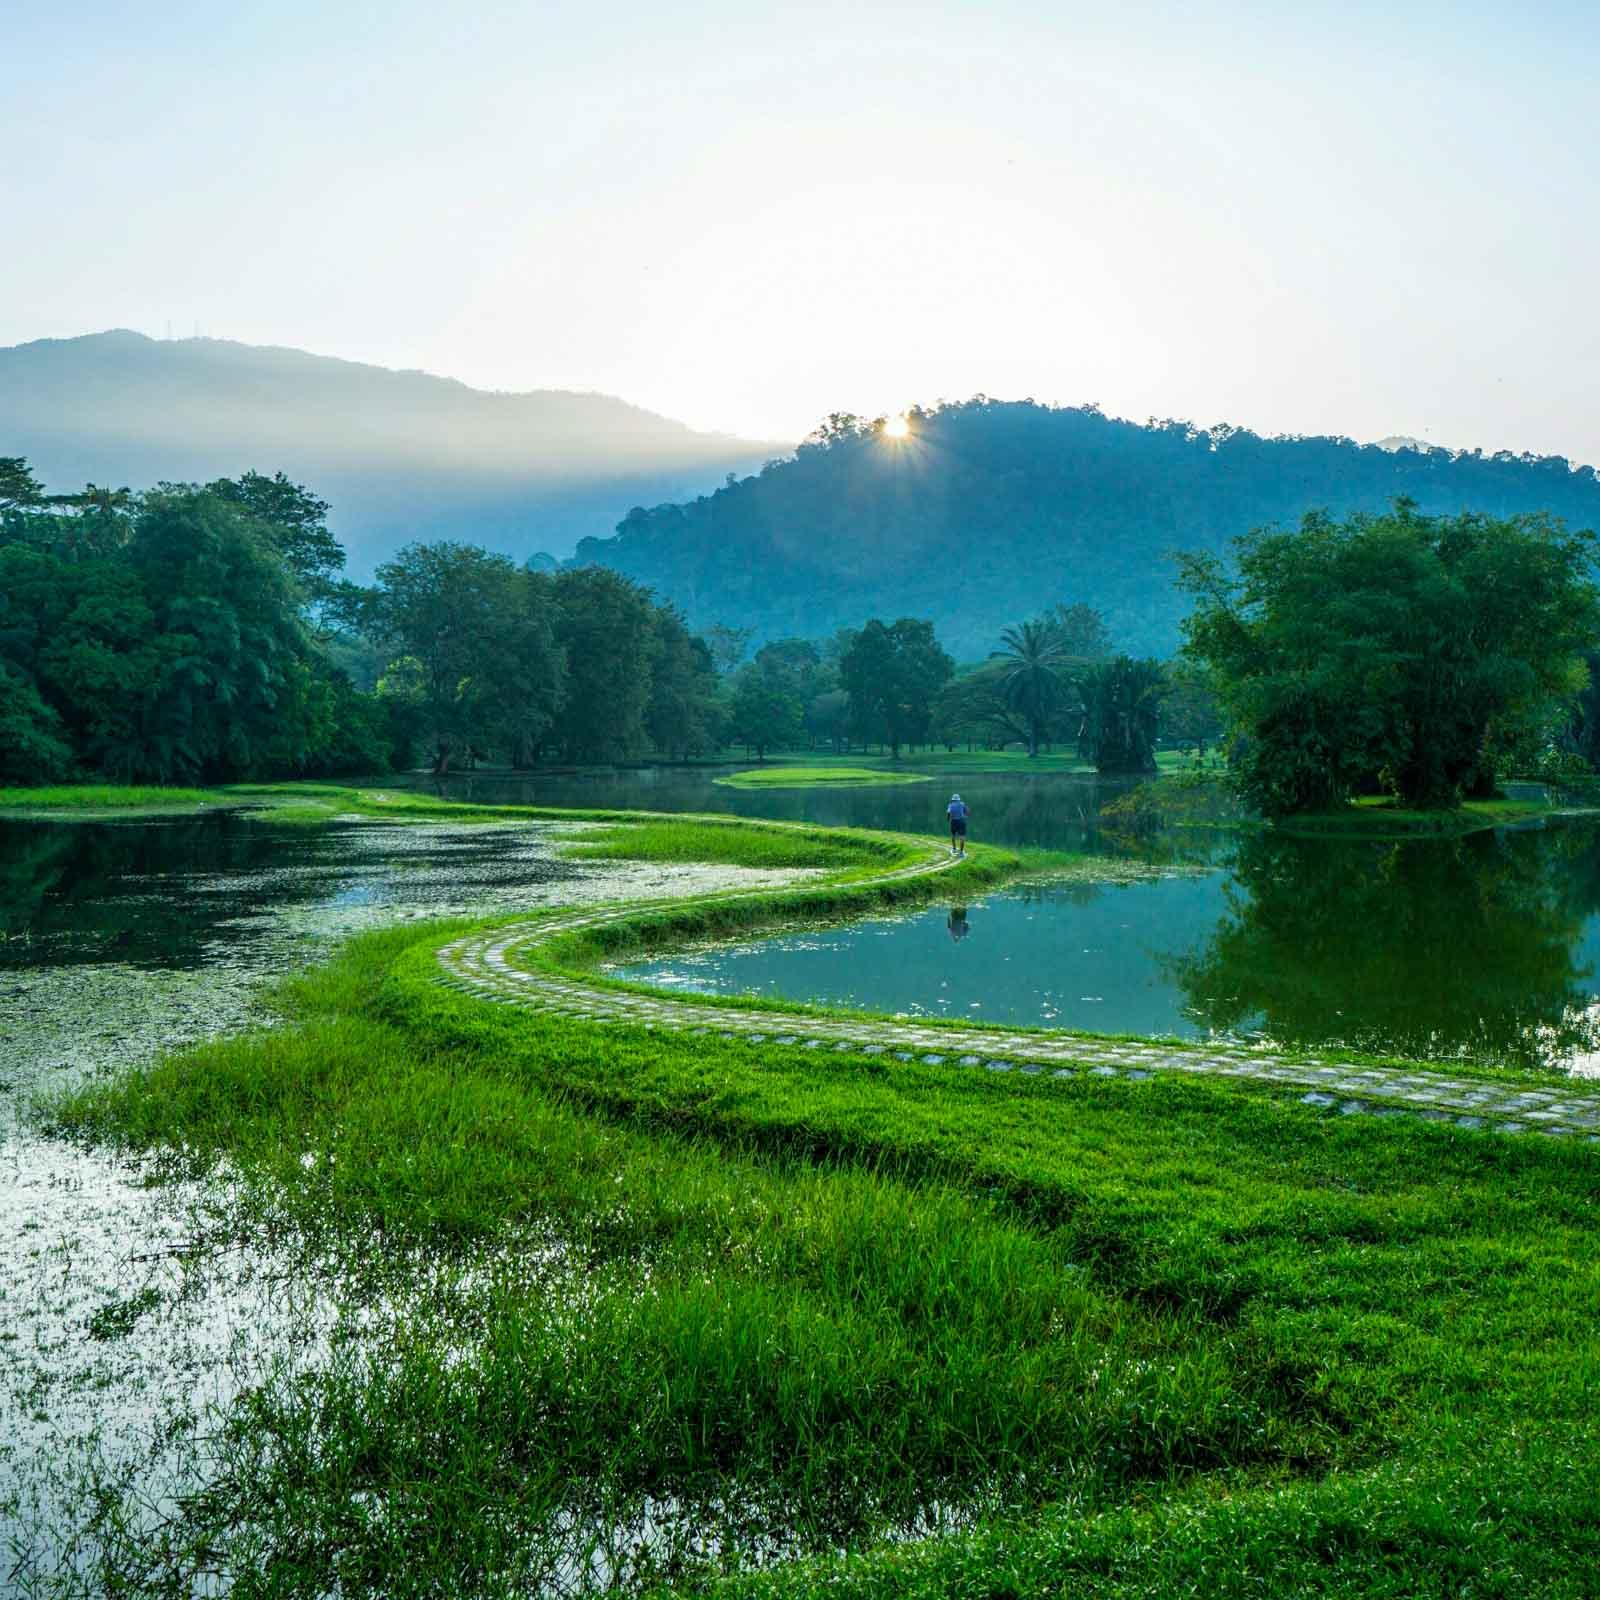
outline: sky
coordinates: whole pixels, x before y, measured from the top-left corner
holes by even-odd
[[[0,120],[0,345],[127,326],[155,336],[205,334],[441,373],[480,387],[600,389],[703,428],[791,441],[836,410],[873,415],[981,392],[1288,433],[1386,434],[1600,461],[1599,39],[1592,4],[1080,4],[1078,0],[768,5],[701,0],[520,4],[105,0],[8,0]]]

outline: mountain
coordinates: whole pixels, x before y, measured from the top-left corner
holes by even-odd
[[[1344,437],[1264,437],[1222,426],[1206,431],[1173,420],[1142,425],[1108,418],[1097,410],[979,399],[911,415],[908,438],[847,422],[758,474],[697,499],[629,513],[614,538],[584,540],[575,560],[606,565],[643,581],[683,608],[692,627],[723,623],[753,627],[759,640],[792,635],[819,637],[872,616],[932,618],[945,645],[961,658],[980,658],[997,644],[1000,629],[1057,601],[1086,602],[1103,610],[1120,648],[1164,654],[1176,646],[1186,603],[1171,582],[1174,549],[1223,550],[1230,538],[1263,524],[1295,524],[1308,508],[1377,511],[1408,495],[1426,512],[1478,511],[1498,515],[1547,509],[1575,527],[1600,527],[1600,490],[1593,467],[1572,468],[1564,458],[1360,445]]]
[[[209,339],[158,341],[124,329],[77,338],[39,341],[0,350],[0,455],[25,455],[51,490],[64,493],[88,482],[140,488],[158,481],[204,481],[249,470],[283,471],[333,504],[330,526],[346,545],[357,578],[409,539],[457,538],[523,557],[539,549],[565,557],[585,535],[608,533],[628,507],[694,495],[734,472],[753,470],[790,446],[703,433],[605,395],[556,390],[511,394],[478,391],[454,380],[323,357],[296,350]]]

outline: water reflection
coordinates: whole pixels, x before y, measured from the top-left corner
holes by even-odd
[[[1600,1046],[1594,998],[1595,915],[1600,906],[1600,837],[1593,828],[1563,828],[1424,842],[1332,844],[1257,835],[1240,843],[1225,888],[1226,910],[1200,949],[1166,962],[1199,1022],[1216,1031],[1263,1035],[1294,1046],[1343,1045],[1371,1052],[1559,1067],[1578,1064]]]
[[[947,917],[947,931],[953,942],[958,942],[966,938],[971,931],[968,916],[968,907],[961,905],[951,905]]]
[[[701,768],[656,768],[568,775],[467,774],[424,785],[444,797],[481,802],[720,813],[938,835],[948,831],[944,807],[950,789],[942,782],[856,788],[743,790],[715,784],[716,770]],[[1101,808],[1129,791],[1135,780],[1102,780],[1090,774],[962,774],[961,793],[974,810],[970,844],[1071,850],[1127,848],[1107,831]],[[1196,829],[1134,844],[1137,853],[1176,852],[1186,859],[1205,858],[1217,845],[1217,837]]]

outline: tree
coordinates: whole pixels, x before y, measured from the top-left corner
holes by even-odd
[[[1006,694],[1007,665],[1004,660],[990,660],[976,667],[960,671],[941,687],[930,710],[933,734],[951,750],[963,742],[998,749],[1012,742],[1027,742],[1029,729],[1013,710]]]
[[[1560,731],[1560,742],[1562,749],[1578,759],[1591,771],[1600,770],[1600,650],[1590,648],[1583,651],[1581,657],[1586,669],[1586,677],[1565,709],[1565,725]]]
[[[1375,786],[1413,807],[1445,807],[1492,781],[1493,752],[1556,697],[1569,698],[1583,683],[1578,654],[1600,631],[1600,595],[1592,579],[1593,535],[1570,533],[1551,517],[1422,516],[1410,501],[1398,500],[1388,514],[1336,521],[1324,513],[1307,514],[1298,532],[1262,530],[1236,541],[1237,579],[1207,556],[1183,556],[1181,581],[1196,603],[1185,625],[1187,654],[1209,667],[1234,738],[1233,763],[1243,793],[1268,816],[1337,806],[1364,787]]]
[[[706,628],[703,635],[711,654],[716,670],[723,675],[731,674],[744,658],[753,632],[750,627],[738,628],[719,623]]]
[[[521,655],[527,575],[505,557],[451,542],[410,545],[379,567],[367,607],[366,627],[398,657],[379,683],[380,695],[414,708],[427,732],[434,771],[441,773],[474,748],[474,739],[507,722],[506,691],[509,678],[526,684],[527,666]]]
[[[759,761],[764,761],[768,749],[793,747],[802,737],[802,704],[787,676],[772,662],[755,661],[742,666],[733,676],[728,730],[732,739],[754,751]]]
[[[654,748],[668,756],[684,759],[712,747],[716,730],[715,700],[717,677],[710,650],[704,640],[691,636],[676,608],[659,606],[654,612],[656,639],[649,701],[645,713],[645,725]]]
[[[553,579],[557,638],[565,651],[568,675],[566,700],[552,733],[567,760],[606,761],[637,755],[647,743],[645,716],[650,700],[657,635],[650,591],[614,572],[597,566],[562,571]]]
[[[565,701],[568,681],[566,651],[557,638],[558,613],[553,582],[547,575],[523,567],[512,579],[498,645],[501,655],[498,669],[491,672],[492,683],[480,695],[486,739],[506,751],[514,767],[533,767]]]
[[[806,730],[813,741],[825,741],[835,753],[848,748],[850,721],[850,698],[843,689],[832,689],[815,697],[806,708],[805,717]]]
[[[236,479],[219,479],[207,486],[211,493],[244,511],[259,522],[301,586],[309,602],[324,600],[334,579],[345,565],[345,551],[326,526],[329,504],[287,478],[281,471],[269,477],[251,470]]]
[[[1050,611],[1047,620],[1053,624],[1068,657],[1083,661],[1101,660],[1112,653],[1111,636],[1103,616],[1098,610],[1083,603],[1057,603]]]
[[[1170,738],[1192,748],[1197,761],[1205,758],[1207,742],[1213,742],[1221,736],[1224,726],[1222,712],[1205,673],[1186,660],[1180,659],[1163,667],[1168,688],[1161,708],[1163,731]]]
[[[1085,710],[1080,746],[1099,772],[1109,775],[1154,773],[1156,769],[1155,753],[1165,681],[1160,664],[1152,659],[1136,660],[1125,655],[1087,669],[1080,681]]]
[[[1020,717],[1026,732],[1028,757],[1036,757],[1051,714],[1063,694],[1062,676],[1069,659],[1062,633],[1054,620],[1040,618],[1004,630],[1001,637],[1004,648],[991,654],[1003,667],[1000,685],[1006,705]]]
[[[0,458],[0,514],[36,507],[44,504],[46,498],[43,486],[29,467],[25,458]]]
[[[903,617],[890,626],[877,619],[870,620],[854,638],[840,662],[841,681],[850,697],[852,721],[861,737],[875,737],[890,745],[894,759],[898,759],[901,745],[928,736],[933,698],[955,669],[952,660],[937,642],[931,622]]]

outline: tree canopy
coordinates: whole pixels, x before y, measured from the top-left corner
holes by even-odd
[[[1210,556],[1187,556],[1181,579],[1196,605],[1185,625],[1188,655],[1205,664],[1232,730],[1234,766],[1247,797],[1269,816],[1336,806],[1360,791],[1385,790],[1413,807],[1444,807],[1491,780],[1496,750],[1554,699],[1574,695],[1585,679],[1579,653],[1600,629],[1600,600],[1593,579],[1593,536],[1569,532],[1550,517],[1427,516],[1403,499],[1387,513],[1337,520],[1324,513],[1308,514],[1297,531],[1260,530],[1235,542],[1236,575]]]
[[[903,617],[891,625],[873,618],[852,638],[840,661],[840,677],[850,701],[852,722],[859,737],[878,739],[889,745],[896,760],[902,745],[929,737],[933,699],[954,670],[954,663],[938,642],[931,621]]]

